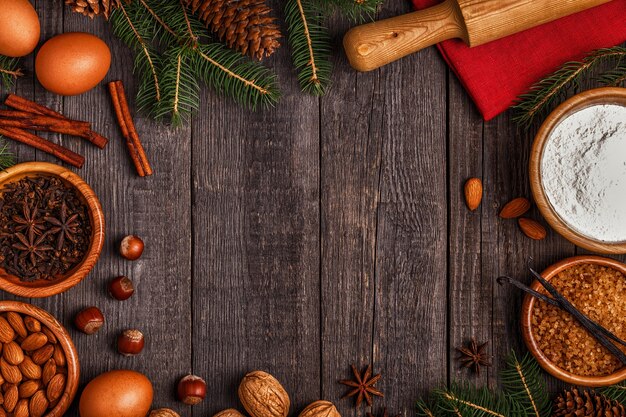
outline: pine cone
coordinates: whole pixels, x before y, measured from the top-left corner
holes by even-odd
[[[281,36],[280,30],[273,17],[268,16],[271,10],[263,0],[183,0],[207,27],[230,47],[259,60],[272,54],[280,45],[278,41]]]
[[[73,11],[82,14],[91,18],[98,15],[104,15],[104,17],[108,19],[110,12],[118,6],[120,0],[65,0],[65,5],[70,5]],[[126,0],[127,4],[130,0]]]
[[[626,411],[623,405],[604,396],[593,391],[585,390],[580,393],[576,387],[563,392],[555,401],[555,408],[553,412],[553,417],[594,417],[598,416],[607,417],[626,417]]]

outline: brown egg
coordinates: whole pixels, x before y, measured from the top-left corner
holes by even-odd
[[[61,95],[75,95],[83,93],[95,87],[106,75],[110,66],[111,54],[107,45],[99,38],[91,34],[76,32],[71,32],[58,35],[45,42],[38,52],[35,63],[35,69],[39,82],[48,90]]]
[[[40,35],[40,24],[38,16],[30,1],[26,0],[5,0],[1,2],[0,13],[0,54],[12,57],[19,57],[27,55],[33,51],[38,43]]]
[[[153,390],[151,382],[143,374],[128,370],[115,370],[101,374],[88,383],[81,396],[79,406],[80,417],[145,417],[151,407],[153,396]]]

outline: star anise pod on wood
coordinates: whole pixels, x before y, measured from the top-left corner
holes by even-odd
[[[387,407],[383,408],[383,412],[381,416],[378,417],[389,417]],[[366,412],[366,417],[376,417],[375,415],[370,412]],[[401,415],[402,414],[397,414],[392,417],[400,417]]]
[[[489,342],[485,342],[481,344],[477,343],[473,337],[466,346],[457,347],[456,349],[459,353],[456,359],[460,362],[462,368],[469,368],[475,372],[479,377],[481,367],[486,367],[491,366],[490,357],[486,352],[486,346]]]
[[[45,220],[55,226],[49,231],[54,234],[58,234],[56,249],[58,252],[62,249],[66,239],[72,242],[75,242],[75,236],[79,231],[80,223],[78,220],[78,214],[76,213],[68,216],[68,208],[64,200],[61,205],[59,218],[51,217],[45,217]]]
[[[21,233],[16,233],[15,235],[19,241],[19,242],[12,245],[12,247],[21,251],[20,257],[23,258],[29,257],[33,266],[37,265],[37,259],[45,259],[44,252],[52,250],[52,247],[43,243],[46,237],[45,233],[34,241],[34,236],[30,236],[28,239]]]
[[[374,386],[382,376],[379,374],[372,376],[371,365],[368,365],[362,376],[359,372],[354,364],[351,367],[355,380],[340,380],[339,383],[353,388],[345,394],[342,398],[357,396],[355,405],[358,409],[364,398],[370,407],[372,404],[372,396],[384,397],[384,394],[375,388]]]

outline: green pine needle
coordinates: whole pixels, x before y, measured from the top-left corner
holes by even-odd
[[[9,150],[8,145],[4,140],[0,140],[0,170],[5,170],[15,164],[14,154]]]
[[[326,10],[330,6],[339,9],[340,12],[354,22],[360,23],[367,19],[372,19],[374,18],[379,7],[383,1],[381,0],[319,0],[320,4],[324,6]]]
[[[516,357],[515,352],[511,352],[507,359],[507,366],[502,372],[501,377],[504,391],[525,410],[525,415],[529,417],[549,417],[551,414],[551,408],[552,404],[549,398],[542,372],[537,362],[527,353],[521,361]]]
[[[626,406],[626,382],[622,382],[608,387],[598,389],[599,393],[603,394],[605,396]]]
[[[285,12],[289,35],[289,42],[292,48],[292,57],[295,67],[299,71],[298,77],[302,90],[313,95],[324,95],[330,83],[330,77],[332,66],[330,60],[331,46],[328,30],[323,26],[321,10],[315,0],[289,0],[285,7]]]
[[[612,70],[599,77],[598,81],[604,85],[618,85],[626,79],[626,48],[617,46],[616,47],[596,50],[579,62],[568,62],[560,69],[532,86],[528,92],[520,96],[512,108],[517,112],[513,119],[518,125],[528,128],[536,118],[546,113],[549,108],[557,99],[562,98],[565,93],[572,88],[578,86],[582,78],[591,72],[591,70],[601,63],[608,63],[614,66]]]
[[[9,90],[13,87],[15,80],[19,77],[23,76],[22,71],[18,67],[19,59],[0,55],[0,83],[5,90]]]
[[[447,389],[433,391],[433,410],[436,415],[443,415],[469,417],[525,417],[523,413],[524,411],[520,404],[512,400],[507,396],[495,391],[490,390],[486,387],[481,388],[477,388],[469,384],[453,384]]]

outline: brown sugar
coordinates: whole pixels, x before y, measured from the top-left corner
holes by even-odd
[[[539,347],[549,360],[566,371],[583,376],[601,376],[611,374],[622,366],[621,362],[603,346],[570,314],[545,302],[535,300],[532,315],[532,331]],[[586,263],[573,266],[559,273],[549,281],[552,285],[581,312],[607,329],[623,340],[626,339],[626,278],[621,272],[609,267]],[[626,347],[619,347],[626,352]],[[547,293],[543,287],[542,292]]]

